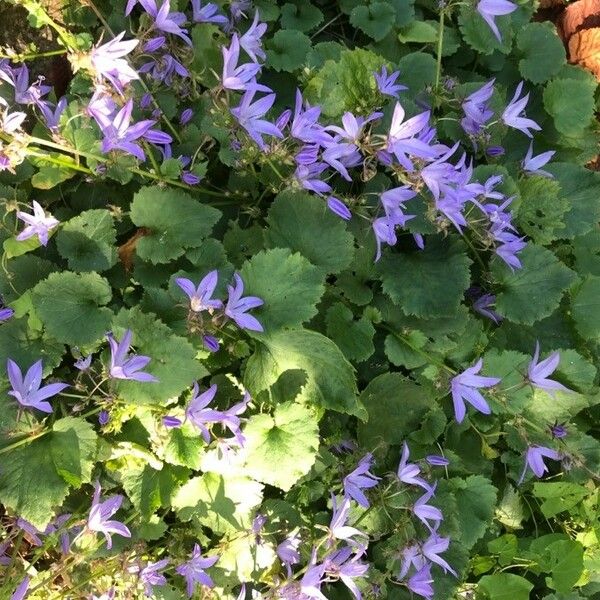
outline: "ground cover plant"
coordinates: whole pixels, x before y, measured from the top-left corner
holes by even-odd
[[[552,24],[536,20],[536,2],[500,0],[290,0],[223,0],[105,0],[51,4],[18,0],[31,28],[51,43],[42,49],[36,41],[2,48],[0,63],[0,238],[3,250],[0,274],[0,598],[15,600],[182,598],[401,599],[576,600],[600,595],[598,346],[600,339],[600,174],[585,167],[598,156],[595,78],[569,63]]]

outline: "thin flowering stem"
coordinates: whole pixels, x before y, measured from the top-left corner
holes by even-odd
[[[47,12],[41,2],[34,0],[22,0],[18,3],[28,11],[39,27],[45,24],[51,27],[55,31],[66,47],[72,50],[78,50],[78,43],[76,37],[70,33],[53,20]]]
[[[0,59],[8,59],[14,62],[23,62],[29,60],[35,60],[39,58],[51,57],[68,53],[68,48],[50,51],[37,53],[25,53],[21,54],[17,53],[9,53],[11,54],[0,53]]]
[[[439,91],[441,72],[442,55],[443,47],[444,32],[445,12],[445,7],[441,7],[440,10],[439,27],[437,44],[436,59],[436,64],[435,89],[436,93]]]

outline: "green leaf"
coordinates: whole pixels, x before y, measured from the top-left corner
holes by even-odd
[[[589,126],[594,116],[595,104],[594,95],[597,83],[590,83],[589,81],[572,79],[554,79],[547,84],[544,90],[543,99],[545,109],[553,118],[556,129],[562,134],[575,137],[582,134],[583,130]]]
[[[9,238],[3,241],[3,249],[8,259],[21,256],[42,247],[37,236],[34,236],[22,241],[19,241],[14,238]],[[50,238],[56,230],[55,227],[50,233]]]
[[[370,320],[364,316],[356,321],[351,310],[341,303],[336,303],[328,309],[326,316],[327,330],[327,334],[336,344],[342,351],[348,360],[363,361],[370,357],[375,351],[373,340],[375,330]]]
[[[169,508],[177,486],[185,476],[186,470],[179,467],[173,467],[167,464],[158,470],[149,465],[144,465],[138,460],[131,459],[121,467],[119,475],[122,479],[123,486],[134,507],[139,510],[144,520],[148,520],[159,508]]]
[[[219,82],[214,73],[220,73],[222,69],[222,56],[220,48],[225,41],[221,31],[217,25],[206,23],[196,23],[191,31],[194,53],[192,65],[194,71],[194,75],[201,83],[207,87],[213,87]]]
[[[478,12],[470,5],[464,5],[460,6],[459,17],[459,27],[463,38],[466,43],[477,52],[488,56],[497,50],[507,55],[510,51],[512,43],[512,32],[511,19],[510,15],[494,17],[494,20],[500,32],[502,41],[498,41],[491,29]]]
[[[55,422],[51,431],[26,445],[13,449],[3,455],[3,471],[0,480],[0,502],[31,523],[38,529],[43,531],[53,517],[55,511],[62,503],[66,497],[70,486],[77,486],[90,481],[96,449],[96,435],[91,425],[81,418],[66,417]]]
[[[322,334],[308,330],[279,331],[257,342],[256,351],[247,362],[244,379],[246,386],[254,396],[260,392],[269,389],[285,371],[297,369],[304,371],[307,376],[307,381],[302,390],[300,399],[311,405],[359,416],[363,414],[363,410],[357,399],[357,391],[353,368],[336,345]]]
[[[268,44],[266,53],[267,57],[266,64],[277,71],[292,72],[302,66],[310,49],[311,43],[310,38],[300,31],[292,29],[284,29],[276,32]]]
[[[178,190],[153,187],[143,187],[134,196],[131,206],[131,220],[139,227],[144,227],[150,230],[149,235],[144,235],[137,243],[136,252],[139,257],[155,264],[169,262],[184,254],[186,248],[195,248],[201,245],[204,238],[208,236],[221,215],[219,211],[194,199],[188,194]]]
[[[409,435],[419,428],[425,416],[432,406],[432,399],[425,389],[398,373],[385,373],[373,379],[363,391],[360,398],[365,407],[368,414],[368,421],[358,424],[358,438],[361,446],[373,448],[382,443],[390,445],[398,445],[405,441]]]
[[[507,485],[504,494],[497,507],[495,513],[495,518],[509,530],[518,529],[522,528],[522,524],[526,517],[524,506],[521,500],[520,494],[511,485]]]
[[[320,70],[309,80],[305,88],[305,97],[313,104],[319,104],[322,108],[323,114],[328,117],[335,117],[340,115],[345,111],[361,114],[370,112],[380,105],[380,95],[377,89],[373,75],[374,72],[380,70],[383,65],[387,64],[384,58],[366,49],[358,48],[352,50],[342,50],[339,60],[327,60]]]
[[[589,491],[584,487],[575,483],[563,482],[535,482],[533,486],[533,492],[536,497],[543,499],[540,509],[546,518],[551,518],[564,511],[569,511],[589,495]]]
[[[409,88],[406,92],[411,98],[415,98],[424,91],[427,87],[435,82],[436,66],[436,61],[430,54],[422,52],[415,52],[402,57],[398,64],[401,74],[400,82]]]
[[[316,306],[324,291],[322,272],[299,253],[293,253],[285,248],[278,248],[260,252],[242,266],[241,275],[244,281],[246,294],[257,296],[264,300],[264,306],[252,313],[258,318],[267,334],[274,332],[275,330],[297,326],[313,317],[317,312]]]
[[[529,600],[530,596],[530,592],[533,588],[533,584],[523,577],[514,574],[506,573],[499,573],[492,575],[487,575],[481,578],[478,585],[478,590],[484,593],[487,600]]]
[[[502,315],[514,322],[529,325],[551,314],[557,307],[565,290],[576,280],[576,274],[559,261],[552,252],[542,247],[530,244],[519,254],[523,268],[512,271],[505,265],[496,260],[492,265],[492,272],[498,283],[499,291],[496,300],[496,310]]]
[[[221,475],[216,473],[208,472],[201,476],[190,479],[177,492],[173,500],[173,507],[182,521],[194,521],[218,534],[243,531],[250,528],[254,509],[261,504],[263,486],[247,477],[236,475]]]
[[[9,357],[23,368],[30,366],[39,359],[43,359],[44,374],[48,375],[53,369],[59,365],[65,350],[64,344],[58,342],[31,330],[24,319],[13,319],[0,327],[0,364],[4,366]]]
[[[426,246],[425,250],[399,254],[389,254],[382,259],[380,269],[384,292],[407,314],[422,317],[438,317],[452,314],[457,311],[464,294],[470,283],[470,260],[461,241],[432,239]]]
[[[66,271],[51,274],[33,288],[33,305],[48,334],[59,342],[74,346],[86,346],[98,342],[110,328],[110,324],[113,312],[104,306],[111,301],[112,292],[108,282],[96,273],[79,274]]]
[[[245,471],[254,479],[287,491],[303,476],[307,474],[315,462],[319,441],[317,419],[312,410],[300,404],[289,402],[277,406],[273,415],[263,414],[254,415],[248,421],[243,433],[247,439],[246,446],[246,464]]]
[[[600,338],[600,277],[588,276],[573,296],[571,303],[571,313],[578,332],[583,338],[591,340]]]
[[[284,29],[293,29],[301,31],[308,31],[318,26],[323,21],[323,13],[309,2],[302,0],[296,0],[292,3],[287,3],[282,6],[281,11],[281,24]]]
[[[589,275],[600,276],[600,230],[593,230],[584,235],[576,237],[573,241],[573,253],[575,257],[576,269],[580,275]]]
[[[578,164],[566,163],[551,163],[544,168],[553,175],[560,184],[561,188],[560,196],[567,199],[571,207],[565,216],[565,228],[561,233],[561,237],[569,239],[575,236],[582,235],[594,229],[600,218],[600,204],[597,200],[600,193],[600,173],[589,170]]]
[[[35,173],[31,179],[31,185],[35,188],[45,190],[49,190],[63,182],[72,178],[76,175],[76,171],[66,166],[60,166],[40,158],[30,158],[29,160],[37,166],[39,170]],[[76,162],[63,154],[54,153],[47,155],[63,163],[70,163],[76,167]]]
[[[396,13],[393,7],[386,2],[375,1],[366,6],[359,5],[354,8],[350,15],[350,23],[357,28],[376,41],[382,40],[391,30],[394,24]]]
[[[455,478],[449,480],[446,485],[440,486],[440,490],[449,491],[454,497],[457,503],[458,511],[455,515],[460,531],[459,541],[467,548],[471,548],[485,533],[490,525],[496,504],[497,490],[486,477],[479,475],[472,475],[465,479]]]
[[[517,46],[523,56],[519,63],[519,71],[524,78],[535,84],[543,83],[557,74],[566,62],[566,55],[564,46],[556,32],[556,28],[550,23],[539,23],[535,22],[528,24],[521,28],[517,36]]]
[[[538,244],[546,245],[560,237],[563,229],[565,229],[564,214],[572,207],[566,197],[560,195],[560,184],[552,179],[540,176],[533,176],[523,179],[519,184],[520,200],[516,220],[519,230],[528,235]]]
[[[59,232],[56,239],[58,251],[68,262],[69,268],[75,271],[106,271],[116,264],[117,258],[116,245],[116,234],[112,214],[107,210],[98,209],[83,212],[78,216],[65,223]]]
[[[398,35],[399,40],[404,43],[408,43],[412,42],[419,43],[432,43],[437,42],[439,26],[436,21],[414,21],[407,26],[403,28]]]
[[[550,544],[545,548],[540,562],[540,566],[543,570],[551,572],[551,586],[557,591],[563,593],[568,593],[579,579],[584,569],[583,556],[584,549],[580,542],[568,539],[570,540],[560,540]]]
[[[52,272],[57,269],[56,265],[44,259],[31,255],[23,255],[7,262],[5,270],[0,270],[0,293],[3,297],[5,302],[9,303],[17,299],[28,290],[35,286],[38,282],[44,279]]]
[[[177,396],[192,385],[194,381],[206,375],[207,371],[195,357],[196,352],[192,345],[184,338],[174,334],[171,329],[150,313],[144,313],[138,307],[128,310],[122,309],[113,320],[113,331],[118,340],[128,328],[134,332],[133,345],[137,354],[149,356],[151,360],[146,370],[158,378],[159,383],[147,383],[131,381],[117,381],[116,386],[120,397],[129,402],[143,404],[160,403]]]
[[[164,460],[174,465],[183,466],[196,470],[200,469],[205,444],[198,432],[188,421],[180,427],[169,429],[169,438],[166,445],[164,455]]]
[[[349,266],[353,256],[353,237],[347,230],[344,222],[329,211],[324,201],[307,193],[287,191],[279,194],[271,206],[267,219],[270,228],[265,233],[267,242],[273,247],[289,248],[293,251],[298,252],[307,258],[324,273],[337,273]]]

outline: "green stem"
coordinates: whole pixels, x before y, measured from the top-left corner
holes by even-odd
[[[0,53],[0,59],[9,59],[15,62],[22,62],[28,60],[34,60],[40,58],[48,57],[66,54],[69,51],[66,49],[61,49],[57,50],[38,53],[28,54],[11,54],[11,55]]]
[[[474,245],[472,243],[468,236],[464,235],[463,238],[473,253],[477,261],[485,273],[487,270],[487,268]]]
[[[437,49],[436,66],[435,89],[436,94],[439,90],[439,87],[441,75],[441,67],[443,46],[444,30],[445,14],[445,10],[443,7],[440,11],[439,27]]]
[[[28,436],[20,440],[2,448],[0,448],[0,455],[8,452],[17,448],[21,446],[26,445],[44,436],[52,431],[52,429],[47,429],[37,434],[32,436]]]
[[[63,161],[57,158],[47,154],[34,152],[29,151],[29,154],[50,163],[77,171],[85,173],[90,175],[94,175],[94,172],[90,169],[74,163]]]
[[[132,172],[143,177],[164,183],[171,186],[181,188],[193,192],[201,193],[210,196],[222,198],[223,194],[219,192],[210,190],[196,186],[190,186],[182,182],[165,178],[160,173],[156,174],[139,168],[130,168]],[[79,157],[87,158],[102,163],[107,161],[106,157],[64,146],[54,142],[33,136],[29,136],[28,139],[32,143],[64,152]],[[225,201],[221,204],[228,204],[232,201]],[[70,166],[78,170],[74,165],[63,165]],[[92,170],[88,172],[94,174]],[[9,136],[1,136],[6,138]]]

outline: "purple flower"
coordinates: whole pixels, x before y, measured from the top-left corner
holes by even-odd
[[[0,322],[3,322],[8,320],[12,318],[14,314],[14,310],[10,308],[1,308],[0,311]]]
[[[81,371],[85,371],[88,370],[91,364],[92,360],[92,354],[91,354],[86,357],[81,356],[80,358],[75,361],[74,365],[77,369]]]
[[[361,506],[365,508],[369,508],[369,502],[362,490],[371,488],[376,486],[380,478],[369,472],[373,462],[373,457],[371,453],[367,453],[359,462],[357,467],[343,479],[344,492],[346,496],[352,498]]]
[[[147,366],[151,359],[150,357],[138,355],[128,356],[128,352],[131,344],[132,336],[132,331],[128,329],[125,333],[121,342],[117,342],[111,333],[106,334],[110,346],[111,354],[111,359],[109,373],[112,378],[138,381],[141,382],[159,382],[153,375],[140,371]]]
[[[335,214],[341,218],[345,220],[351,220],[352,214],[346,205],[342,201],[337,198],[333,196],[329,196],[327,200],[327,205],[330,210]]]
[[[51,216],[46,216],[44,210],[38,202],[34,200],[32,201],[33,215],[19,211],[16,214],[17,218],[25,222],[27,225],[20,234],[16,235],[16,240],[23,241],[37,235],[40,243],[45,247],[48,243],[50,231],[59,224],[58,220]]]
[[[327,164],[321,162],[308,165],[299,164],[294,174],[294,177],[303,188],[321,195],[330,192],[332,189],[328,183],[318,178],[327,168]]]
[[[394,111],[388,137],[387,151],[394,153],[397,159],[404,168],[409,171],[414,171],[414,165],[408,157],[408,154],[424,159],[431,159],[436,157],[437,151],[427,143],[421,140],[416,137],[422,130],[428,126],[430,115],[430,111],[426,111],[404,121],[405,111],[399,102],[397,102]]]
[[[204,335],[202,340],[203,342],[203,346],[208,350],[213,353],[218,352],[220,348],[219,340],[215,337],[210,335]]]
[[[49,92],[52,88],[49,86],[42,85],[43,77],[41,77],[31,85],[29,83],[29,74],[28,67],[24,64],[14,69],[11,68],[7,65],[5,69],[0,69],[0,78],[14,87],[14,94],[15,102],[22,104],[34,104],[40,107],[44,102],[40,99]]]
[[[104,136],[101,147],[103,153],[107,153],[116,149],[120,149],[136,157],[141,161],[145,161],[145,155],[140,145],[134,142],[146,134],[151,127],[155,124],[155,120],[144,120],[130,126],[131,116],[133,108],[133,102],[131,98],[113,118],[102,118],[97,121],[100,128]]]
[[[18,586],[12,595],[10,600],[24,600],[28,594],[28,590],[30,581],[30,576],[25,576],[25,577]]]
[[[217,385],[213,384],[203,393],[199,395],[199,387],[197,382],[193,383],[193,395],[186,409],[186,418],[190,420],[201,432],[202,437],[207,444],[210,442],[210,433],[205,424],[215,422],[220,419],[223,413],[206,407],[213,401],[217,391]]]
[[[532,143],[530,143],[527,153],[521,164],[524,170],[527,172],[551,178],[553,178],[552,174],[540,168],[549,162],[554,155],[556,151],[548,151],[533,157],[533,152]]]
[[[478,390],[478,388],[486,388],[494,386],[501,381],[501,378],[489,377],[484,377],[476,375],[481,369],[483,365],[483,360],[479,359],[474,366],[468,368],[462,373],[454,377],[451,382],[451,391],[454,407],[456,421],[461,424],[466,414],[466,408],[465,401],[484,414],[491,414],[491,410],[487,402]]]
[[[166,577],[160,572],[166,568],[170,560],[167,558],[155,562],[148,562],[147,566],[140,571],[140,579],[145,589],[146,596],[153,596],[153,586],[162,586],[166,584]]]
[[[321,112],[321,108],[317,106],[311,108],[306,102],[306,108],[303,107],[303,100],[301,92],[296,90],[295,106],[291,128],[291,136],[308,144],[314,144],[325,145],[331,140],[331,136],[325,131],[322,125],[318,122]]]
[[[51,131],[56,132],[58,129],[60,118],[67,106],[67,98],[63,96],[58,102],[56,106],[53,109],[50,104],[46,102],[40,103],[39,106],[47,126]]]
[[[555,424],[550,426],[550,432],[553,438],[559,439],[563,439],[568,435],[568,431],[564,424],[559,424],[555,422]]]
[[[110,418],[108,411],[104,410],[102,410],[98,415],[98,421],[101,427],[104,427],[109,422]]]
[[[410,454],[409,448],[406,442],[404,442],[400,462],[397,471],[397,475],[400,481],[407,484],[420,486],[427,491],[431,490],[431,486],[423,479],[419,475],[421,471],[420,467],[413,463],[409,463],[408,461]]]
[[[223,15],[218,14],[219,8],[216,4],[210,2],[203,7],[201,0],[191,0],[193,13],[192,20],[196,23],[214,23],[218,25],[227,25],[229,22],[227,18]]]
[[[544,457],[554,460],[562,460],[562,455],[554,449],[542,446],[534,445],[527,448],[525,459],[525,463],[523,471],[518,482],[519,486],[523,482],[528,466],[532,471],[536,477],[540,478],[548,471],[548,467],[544,463]]]
[[[479,0],[476,9],[489,26],[492,31],[499,42],[502,41],[501,35],[495,22],[493,17],[507,15],[519,8],[513,3],[508,0]]]
[[[360,561],[361,552],[353,554],[352,548],[344,547],[324,558],[323,564],[328,581],[332,581],[341,580],[351,592],[356,600],[361,600],[362,594],[353,579],[364,576],[368,570],[369,564]]]
[[[532,135],[529,128],[540,132],[541,128],[536,122],[531,119],[521,116],[529,99],[529,93],[519,99],[523,86],[522,80],[518,85],[512,98],[502,114],[502,121],[508,126],[517,129],[532,139]]]
[[[257,83],[255,78],[261,68],[259,64],[252,62],[237,66],[239,58],[240,45],[238,35],[234,34],[229,48],[222,47],[222,52],[224,64],[222,74],[221,83],[224,89],[243,91],[263,91],[267,92],[272,91],[267,87]]]
[[[184,278],[176,278],[175,282],[187,295],[190,300],[190,307],[192,311],[197,312],[222,308],[223,304],[219,299],[211,299],[218,282],[218,270],[213,270],[204,277],[196,287],[191,280]]]
[[[56,395],[69,386],[64,383],[53,383],[40,388],[42,380],[42,360],[37,361],[28,370],[24,378],[21,370],[17,364],[9,358],[7,361],[7,372],[9,381],[13,389],[7,393],[14,397],[22,408],[33,408],[46,413],[51,413],[52,409],[51,404],[45,400]]]
[[[495,295],[487,293],[482,295],[473,302],[473,309],[478,313],[488,318],[498,325],[503,318],[491,308],[495,305],[496,299]]]
[[[193,110],[190,108],[188,108],[183,111],[182,112],[179,119],[181,125],[185,125],[189,123],[191,120],[194,114]]]
[[[491,146],[486,149],[486,154],[491,157],[495,157],[502,156],[505,154],[505,149],[501,146]]]
[[[182,425],[182,421],[178,418],[174,416],[166,415],[162,417],[162,422],[165,427],[170,428],[174,428],[179,427]]]
[[[415,574],[411,576],[407,582],[407,586],[410,591],[428,600],[433,599],[434,590],[431,584],[433,583],[433,579],[431,575],[431,564],[426,564],[418,570]]]
[[[254,63],[258,61],[257,57],[263,61],[267,57],[262,47],[261,39],[267,28],[267,23],[259,23],[259,12],[256,10],[253,22],[250,27],[239,39],[239,44],[244,49]]]
[[[375,72],[374,75],[378,90],[381,94],[397,98],[400,91],[407,90],[406,86],[396,83],[396,81],[400,75],[400,71],[396,71],[388,74],[386,65],[381,67],[381,72]]]
[[[493,94],[495,79],[492,79],[479,89],[468,96],[462,104],[462,106],[465,116],[461,121],[461,126],[465,132],[475,136],[494,114],[489,108],[488,103]]]
[[[429,538],[424,542],[421,548],[421,553],[424,558],[438,565],[443,569],[444,573],[449,572],[457,578],[457,573],[444,559],[439,556],[440,553],[444,552],[449,548],[450,538],[439,536],[436,531],[432,531]]]
[[[350,506],[350,499],[346,498],[338,505],[335,495],[332,493],[332,516],[329,527],[330,537],[330,544],[335,540],[342,540],[356,545],[361,548],[364,548],[364,544],[354,539],[355,536],[363,536],[368,537],[365,533],[353,527],[346,525],[349,516]]]
[[[413,512],[422,523],[432,532],[437,528],[439,524],[443,519],[443,515],[440,509],[426,503],[434,496],[435,490],[435,484],[421,496],[418,498],[413,507]],[[435,524],[433,528],[429,522],[431,519]]]
[[[167,85],[171,86],[174,74],[178,74],[180,77],[184,78],[189,76],[189,71],[177,60],[171,54],[164,54],[160,60],[153,60],[146,63],[140,67],[139,72],[142,73],[150,73],[153,79],[158,82],[163,82]]]
[[[180,565],[176,568],[176,572],[184,577],[186,581],[187,596],[191,598],[195,591],[196,584],[204,585],[210,588],[214,587],[214,583],[208,574],[206,574],[205,569],[211,567],[219,560],[219,556],[213,556],[205,558],[202,557],[200,547],[196,542],[190,560]]]
[[[313,550],[311,560],[303,577],[300,582],[300,593],[299,595],[294,586],[290,586],[291,595],[284,595],[285,598],[295,598],[324,600],[328,600],[320,590],[324,578],[325,566],[322,564],[316,564],[316,550]]]
[[[99,79],[106,78],[120,94],[123,95],[123,87],[131,81],[139,79],[139,75],[127,62],[123,57],[130,53],[139,43],[137,39],[125,41],[121,41],[126,32],[124,30],[112,40],[101,46],[93,48],[90,55],[91,63],[95,72]]]
[[[87,523],[87,528],[92,531],[102,533],[105,537],[108,550],[112,548],[112,539],[111,534],[116,534],[127,538],[131,538],[131,532],[124,524],[118,521],[109,519],[119,510],[123,500],[123,495],[115,495],[110,497],[102,502],[100,502],[100,497],[101,489],[100,484],[97,480],[94,486],[95,490]]]
[[[263,328],[259,321],[251,315],[247,314],[248,310],[264,305],[264,301],[258,297],[250,296],[243,298],[242,296],[244,289],[243,281],[239,274],[234,273],[235,286],[227,285],[229,297],[225,309],[225,314],[234,321],[240,328],[255,331],[262,332]]]
[[[143,51],[150,54],[155,52],[165,45],[166,41],[166,36],[157,36],[150,39],[145,43],[143,47]]]
[[[255,89],[246,91],[239,104],[240,105],[230,110],[238,122],[258,145],[261,149],[265,149],[266,145],[262,137],[263,134],[283,138],[281,131],[272,122],[259,118],[266,114],[272,106],[276,98],[275,94],[270,94],[252,103],[255,93]]]
[[[300,554],[298,550],[301,541],[297,533],[296,533],[288,537],[276,547],[276,552],[280,560],[286,565],[289,577],[291,574],[291,566],[300,562]]]
[[[38,535],[43,533],[26,520],[19,517],[16,522],[16,526],[20,528],[24,532],[27,534],[25,537],[31,544],[38,547],[42,545],[42,541]]]
[[[553,396],[555,391],[572,392],[562,384],[547,378],[556,370],[560,361],[560,355],[558,351],[553,352],[549,357],[542,361],[538,362],[540,350],[539,342],[537,340],[532,360],[528,366],[528,381],[535,387],[548,391]]]
[[[446,458],[442,456],[438,455],[427,455],[426,458],[427,463],[431,465],[432,466],[446,466],[450,464],[450,461]]]

